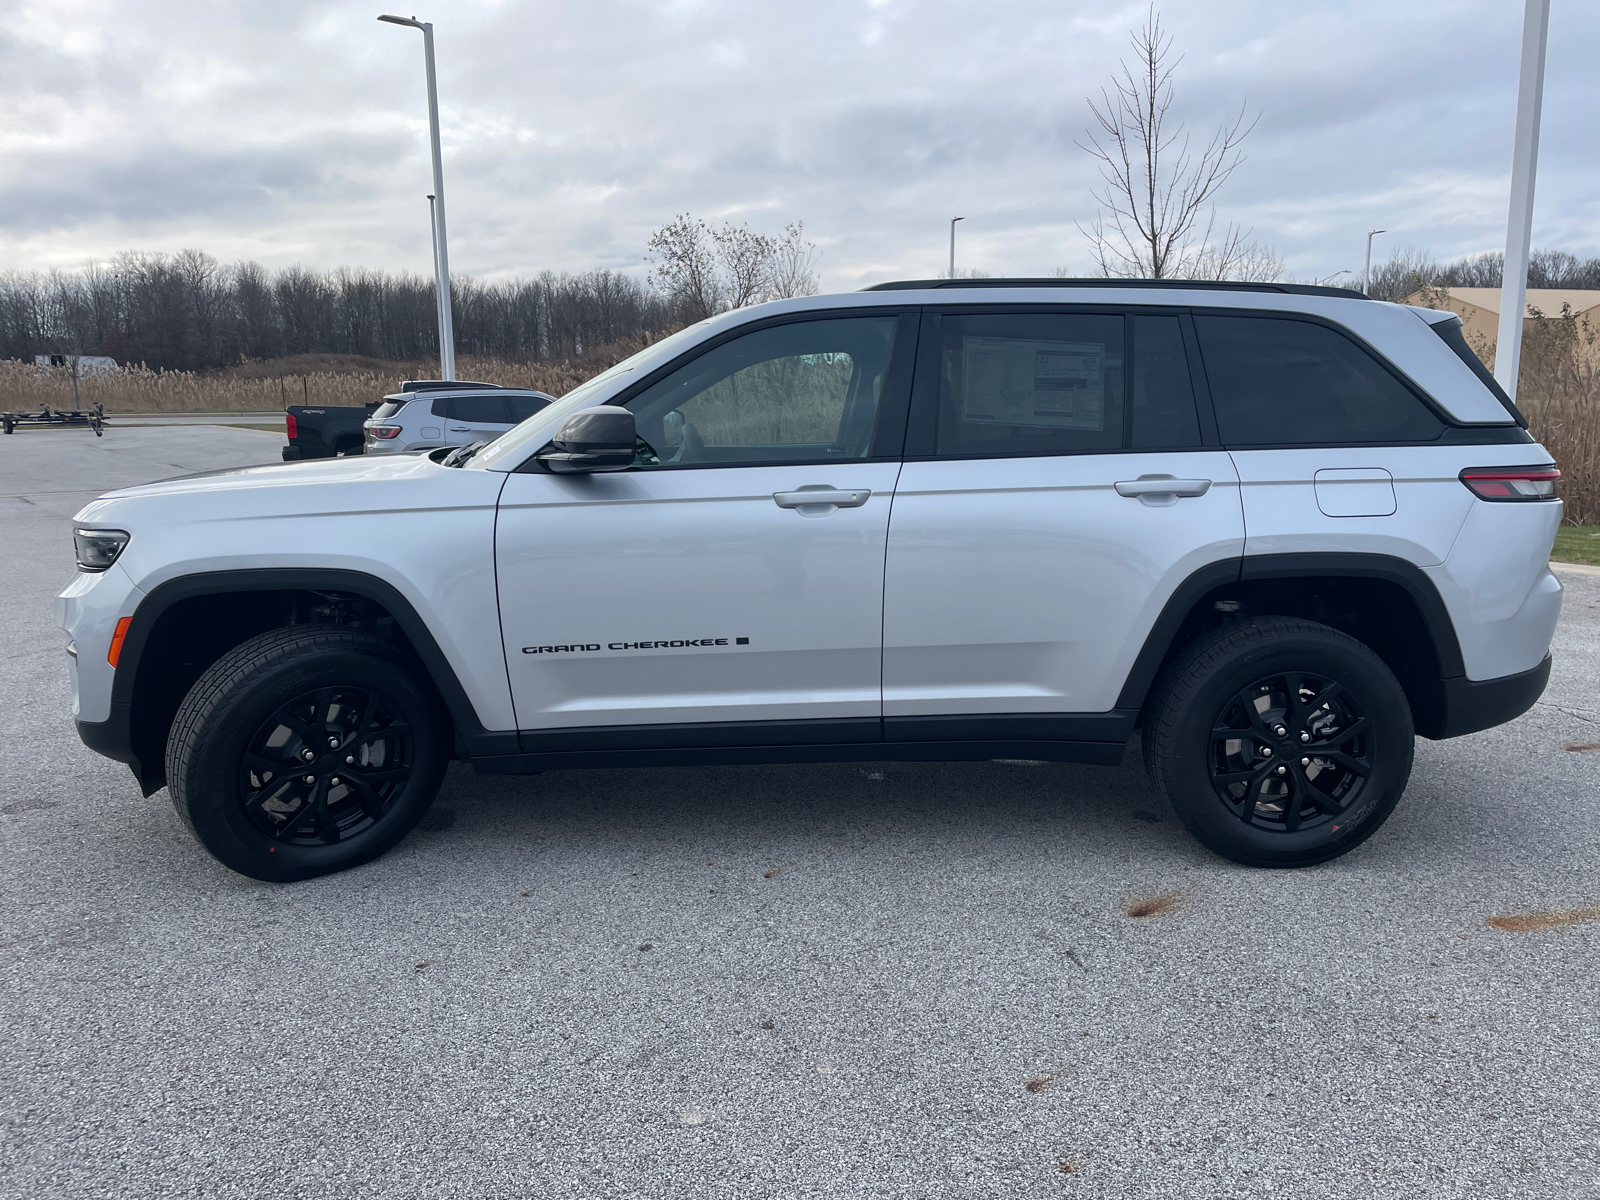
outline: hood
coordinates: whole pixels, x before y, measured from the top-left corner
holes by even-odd
[[[440,469],[422,453],[376,457],[358,456],[230,468],[194,473],[115,490],[104,494],[96,502],[154,496],[226,492],[267,488],[296,488],[377,481],[394,481],[421,476]]]

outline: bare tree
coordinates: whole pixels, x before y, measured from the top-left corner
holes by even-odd
[[[648,257],[652,264],[647,279],[650,286],[665,297],[676,318],[686,323],[695,323],[726,308],[714,250],[709,244],[709,232],[703,221],[681,213],[670,223],[655,232],[648,243]]]
[[[1104,210],[1084,231],[1101,272],[1107,276],[1162,278],[1180,277],[1210,250],[1211,222],[1200,228],[1201,215],[1242,160],[1240,145],[1256,123],[1245,124],[1244,107],[1231,125],[1220,126],[1197,156],[1182,124],[1168,121],[1174,95],[1173,74],[1182,58],[1171,58],[1172,40],[1152,5],[1144,26],[1131,34],[1136,64],[1123,63],[1109,90],[1102,89],[1101,102],[1088,101],[1098,128],[1087,133],[1088,144],[1078,144],[1100,163],[1101,188],[1091,193]],[[1224,244],[1243,240],[1231,228],[1223,236]]]
[[[814,267],[817,254],[814,245],[804,240],[802,221],[787,226],[781,238],[757,233],[744,224],[725,223],[715,230],[688,214],[682,214],[651,236],[648,257],[652,263],[647,282],[663,296],[676,318],[689,324],[719,312],[779,298],[816,293],[818,283]]]
[[[780,299],[817,294],[819,282],[815,269],[818,252],[813,244],[805,241],[803,221],[797,221],[785,227],[782,237],[775,240],[766,287],[767,299]]]
[[[1206,235],[1198,241],[1198,248],[1180,261],[1174,277],[1198,280],[1236,280],[1250,282],[1273,282],[1283,279],[1286,267],[1284,260],[1268,247],[1246,239],[1247,232],[1230,226],[1220,239],[1213,239],[1209,224]]]

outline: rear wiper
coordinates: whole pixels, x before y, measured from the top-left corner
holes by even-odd
[[[486,440],[480,440],[452,451],[441,460],[441,465],[445,467],[461,467],[482,448],[490,443]]]

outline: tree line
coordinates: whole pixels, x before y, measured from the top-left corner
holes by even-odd
[[[79,272],[0,272],[0,358],[31,360],[39,354],[100,354],[161,370],[200,370],[302,353],[354,354],[396,361],[419,361],[439,355],[434,282],[411,274],[345,267],[323,272],[297,266],[271,271],[252,261],[227,266],[199,250],[185,250],[173,255],[129,251]],[[450,282],[458,352],[529,361],[572,358],[643,331],[657,331],[672,320],[668,302],[637,280],[618,271],[599,270],[576,274],[545,272],[528,279],[487,282],[463,276]]]
[[[1475,287],[1498,288],[1502,286],[1504,270],[1504,253],[1488,252],[1440,264],[1425,250],[1405,248],[1372,271],[1369,293],[1375,299],[1400,302],[1423,288]],[[1568,252],[1556,250],[1535,250],[1530,257],[1527,281],[1528,288],[1600,290],[1600,257],[1580,258]]]

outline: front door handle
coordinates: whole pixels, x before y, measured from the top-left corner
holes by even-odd
[[[1207,479],[1178,479],[1169,475],[1142,475],[1137,480],[1118,482],[1114,486],[1118,494],[1124,497],[1140,499],[1143,503],[1153,506],[1165,506],[1173,504],[1180,498],[1193,498],[1203,496],[1213,483]]]
[[[471,432],[472,427],[463,427],[451,426],[450,428],[452,432]]]
[[[780,508],[797,510],[802,516],[825,516],[840,508],[850,508],[863,506],[872,494],[869,489],[851,490],[840,490],[827,485],[808,485],[794,491],[773,493],[773,499]]]

